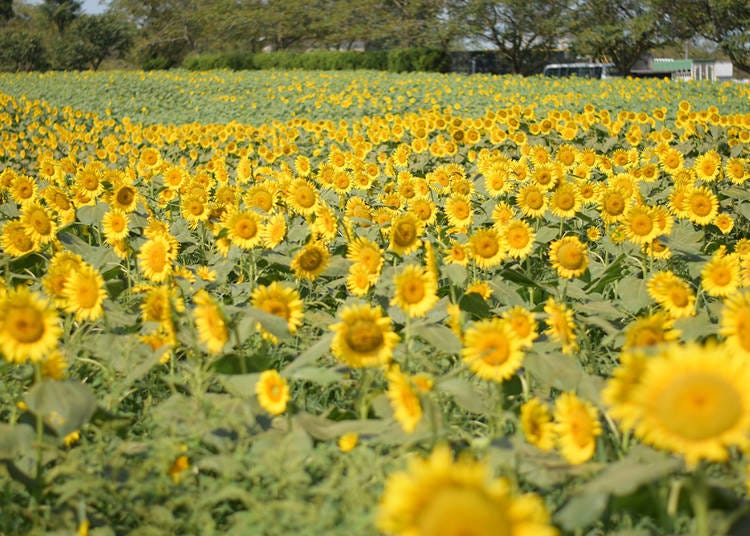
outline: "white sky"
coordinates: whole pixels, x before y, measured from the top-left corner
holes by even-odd
[[[101,2],[101,0],[82,0],[82,12],[89,14],[96,14],[104,12],[106,9],[108,1]]]

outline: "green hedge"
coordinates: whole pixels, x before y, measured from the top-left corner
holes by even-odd
[[[182,66],[187,69],[196,71],[225,68],[235,70],[269,69],[340,70],[354,70],[359,69],[386,70],[395,72],[414,71],[428,71],[447,72],[450,68],[450,57],[447,52],[428,48],[404,48],[385,51],[326,51],[292,52],[284,51],[257,53],[241,53],[191,55],[184,60]]]

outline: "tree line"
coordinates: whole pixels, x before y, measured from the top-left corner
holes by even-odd
[[[366,51],[421,48],[440,51],[477,48],[494,50],[514,73],[533,74],[562,49],[569,56],[612,61],[621,72],[627,73],[644,53],[665,46],[701,40],[712,44],[739,69],[750,73],[750,4],[745,0],[310,0],[112,0],[103,14],[83,15],[80,0],[46,0],[33,4],[9,0],[0,0],[0,68],[7,70],[60,69],[97,69],[106,59],[117,58],[126,66],[167,68],[181,65],[186,57],[199,54],[257,53],[263,51],[362,50]]]

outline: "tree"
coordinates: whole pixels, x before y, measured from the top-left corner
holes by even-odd
[[[72,68],[81,69],[90,68],[97,70],[105,58],[116,55],[121,57],[131,48],[133,41],[133,26],[115,13],[105,13],[98,15],[84,15],[75,21],[70,30],[71,35],[65,48],[65,55],[67,59],[66,68]]]
[[[74,0],[44,0],[40,7],[41,11],[46,15],[48,19],[54,23],[60,35],[64,33],[66,28],[74,21],[79,14],[81,9],[81,2]]]
[[[576,51],[591,56],[595,59],[611,61],[621,73],[627,74],[644,54],[652,49],[668,44],[671,40],[666,27],[668,19],[662,5],[656,0],[583,0],[576,5],[574,12],[575,21],[571,26]]]
[[[463,17],[467,24],[469,37],[473,37],[496,48],[501,56],[511,67],[513,72],[527,74],[538,72],[543,64],[549,60],[565,30],[564,19],[569,8],[564,0],[504,0],[499,2],[491,0],[467,0],[463,7]]]
[[[0,19],[6,22],[13,18],[14,14],[13,8],[12,3],[13,5],[13,0],[0,0]]]
[[[684,39],[696,36],[704,38],[717,44],[735,66],[743,71],[750,72],[750,4],[745,0],[665,0],[663,4],[667,15],[673,23],[671,28],[676,37]]]

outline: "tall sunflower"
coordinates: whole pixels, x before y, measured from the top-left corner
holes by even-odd
[[[554,448],[555,436],[554,425],[548,408],[538,398],[533,397],[522,405],[520,411],[520,421],[523,432],[527,442],[544,451],[549,451]]]
[[[173,271],[173,264],[176,254],[172,248],[173,244],[169,239],[160,235],[152,238],[144,243],[141,247],[137,257],[138,265],[143,276],[153,282],[159,283],[165,281]]]
[[[500,264],[505,258],[507,250],[506,246],[499,232],[493,228],[477,229],[469,238],[469,249],[471,254],[471,258],[478,267],[484,269],[490,269]]]
[[[425,226],[413,212],[407,212],[395,217],[391,222],[390,239],[389,248],[400,255],[405,256],[415,251],[421,244],[420,236]]]
[[[32,293],[25,285],[8,291],[0,299],[0,351],[6,360],[12,363],[23,363],[29,360],[35,362],[41,361],[47,354],[57,346],[58,339],[62,332],[57,314],[53,308],[49,306],[48,302],[37,293]]]
[[[722,251],[713,256],[711,260],[706,264],[701,272],[701,284],[708,295],[716,297],[727,297],[736,291],[740,284],[741,278],[739,256],[735,254],[726,254]]]
[[[586,245],[579,240],[577,236],[567,236],[555,241],[550,244],[549,255],[552,267],[556,269],[560,277],[567,278],[574,278],[583,274],[586,270],[588,266],[588,255]]]
[[[251,297],[251,302],[254,307],[262,310],[286,320],[289,333],[294,334],[302,322],[303,312],[303,304],[299,292],[295,289],[286,287],[274,280],[270,285],[261,285],[255,288]],[[264,332],[264,336],[273,340],[276,338]]]
[[[77,321],[89,320],[93,321],[104,315],[103,302],[107,295],[103,278],[100,272],[85,262],[64,281],[62,294],[65,299],[65,312],[73,313]]]
[[[254,210],[233,210],[226,213],[224,220],[224,226],[227,230],[227,236],[231,243],[245,250],[249,250],[257,246],[261,240],[261,223],[259,215]]]
[[[218,305],[210,295],[205,290],[201,289],[196,294],[194,298],[195,307],[193,314],[200,342],[204,343],[210,353],[217,354],[221,352],[229,337],[228,329],[223,315]]]
[[[578,345],[575,332],[575,325],[573,317],[573,311],[569,309],[562,303],[557,303],[551,296],[544,306],[544,311],[549,316],[545,320],[547,327],[545,333],[549,335],[561,344],[563,353],[570,354],[578,350]]]
[[[558,532],[549,523],[549,516],[541,499],[533,494],[517,496],[512,493],[510,485],[505,479],[491,479],[489,468],[485,463],[462,457],[455,461],[448,446],[442,445],[436,447],[428,459],[412,458],[407,471],[395,473],[388,478],[380,503],[376,522],[378,529],[388,534],[404,536],[472,534],[478,536],[507,535],[522,536],[554,536]]]
[[[692,289],[687,282],[681,279],[671,271],[660,271],[653,275],[647,284],[647,290],[650,296],[674,318],[681,318],[691,316],[695,314],[695,302],[696,298]]]
[[[500,318],[492,318],[478,321],[466,330],[463,340],[462,358],[472,371],[484,379],[501,382],[509,378],[521,367],[524,355],[521,349],[521,342],[516,336],[507,320]]]
[[[437,288],[437,282],[431,273],[422,266],[414,265],[407,265],[394,278],[395,289],[391,304],[396,305],[404,311],[406,315],[412,318],[425,316],[438,301]]]
[[[386,376],[388,383],[387,395],[394,413],[395,418],[405,432],[412,433],[422,418],[422,407],[417,392],[408,375],[403,373],[397,363],[390,366]]]
[[[602,430],[597,411],[593,405],[580,399],[573,392],[565,392],[558,396],[555,402],[554,413],[554,426],[560,451],[564,458],[572,465],[582,464],[592,457],[596,448],[596,438],[601,434]]]
[[[276,370],[270,369],[261,373],[255,388],[259,403],[263,409],[272,415],[279,415],[285,412],[290,397],[290,390],[285,378],[280,375]]]
[[[327,268],[330,254],[326,246],[322,243],[318,241],[312,241],[297,253],[290,264],[290,268],[299,279],[314,280]]]
[[[373,307],[368,304],[345,306],[339,314],[339,322],[329,328],[335,332],[331,345],[333,355],[349,367],[357,368],[383,365],[390,362],[393,350],[400,340],[399,336],[393,332],[390,318],[382,315],[381,307]]]

